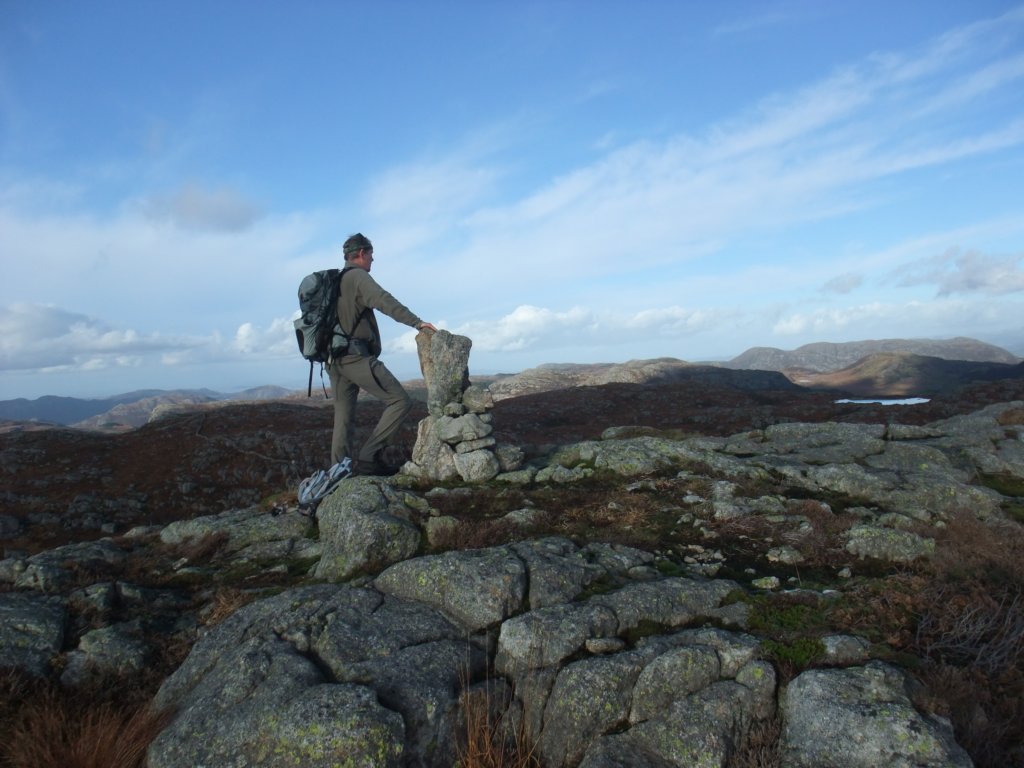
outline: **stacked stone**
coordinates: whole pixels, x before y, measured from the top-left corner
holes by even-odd
[[[443,482],[462,480],[469,483],[488,482],[500,473],[518,469],[522,462],[522,452],[511,446],[498,446],[493,435],[492,414],[493,400],[486,388],[469,384],[468,361],[472,341],[468,338],[441,330],[434,333],[421,333],[416,337],[421,367],[428,390],[428,417],[420,422],[412,459],[403,468],[403,474]]]

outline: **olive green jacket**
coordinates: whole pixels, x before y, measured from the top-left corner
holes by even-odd
[[[372,356],[378,356],[382,350],[379,330],[373,310],[379,310],[396,321],[414,327],[420,325],[423,321],[378,284],[365,269],[358,267],[348,267],[342,276],[337,311],[342,330],[351,338],[366,341]]]

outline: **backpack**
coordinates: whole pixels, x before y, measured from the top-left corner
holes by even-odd
[[[337,305],[342,277],[349,268],[320,270],[307,275],[301,282],[298,289],[299,306],[301,314],[293,323],[300,354],[311,363],[307,396],[311,396],[314,363],[321,363],[321,378],[324,365],[342,356],[348,348],[349,335],[341,328],[337,313]]]
[[[352,460],[347,457],[327,470],[319,470],[301,483],[297,494],[300,513],[313,516],[321,500],[334,490],[338,483],[352,475]]]

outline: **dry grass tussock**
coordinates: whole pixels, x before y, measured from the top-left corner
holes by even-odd
[[[200,563],[211,559],[220,553],[229,540],[228,534],[222,530],[187,539],[170,550],[179,557],[191,563]]]
[[[135,768],[143,766],[148,746],[166,724],[167,716],[153,713],[148,703],[129,700],[119,703],[107,696],[97,700],[95,692],[68,692],[53,684],[32,683],[8,674],[1,682],[4,704],[0,712],[0,766],[7,768]]]
[[[510,718],[510,710],[497,701],[489,687],[462,690],[461,705],[465,723],[464,742],[459,745],[457,767],[462,768],[540,768],[541,763],[534,746],[526,736],[523,718]]]
[[[780,764],[780,743],[782,731],[782,723],[781,716],[777,713],[772,717],[752,723],[750,728],[739,748],[728,759],[727,768],[778,768]]]
[[[220,623],[244,606],[254,601],[258,595],[252,592],[232,587],[226,587],[218,590],[214,595],[203,615],[203,622],[209,627]]]
[[[517,540],[523,537],[523,529],[505,519],[478,519],[467,523],[463,522],[449,529],[439,531],[433,538],[432,547],[438,551],[479,549],[506,544]]]

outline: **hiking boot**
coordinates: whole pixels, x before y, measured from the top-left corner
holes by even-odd
[[[396,445],[390,445],[380,450],[375,458],[377,463],[386,474],[391,475],[398,473],[410,457],[407,451]]]
[[[395,446],[389,446],[379,450],[371,462],[360,458],[356,464],[355,474],[359,475],[382,476],[392,476],[398,473],[407,460],[405,452]]]
[[[358,460],[356,464],[353,474],[357,476],[383,476],[387,474],[383,466],[375,461]]]

